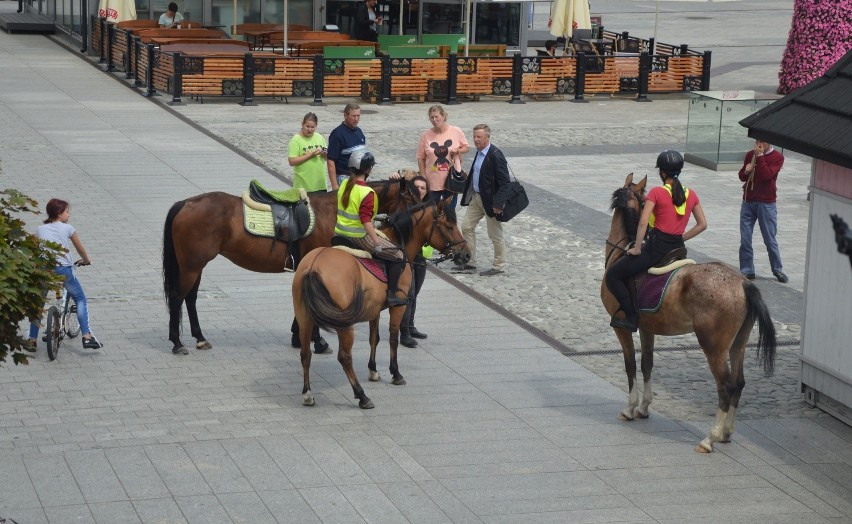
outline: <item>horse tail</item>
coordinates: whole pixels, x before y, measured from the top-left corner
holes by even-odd
[[[304,276],[302,282],[302,302],[306,307],[311,318],[321,329],[330,330],[349,327],[358,322],[365,303],[365,292],[360,286],[356,286],[351,302],[345,309],[341,309],[332,298],[319,273],[315,271],[308,271]]]
[[[186,199],[175,203],[168,212],[164,226],[163,241],[163,268],[162,268],[164,288],[164,295],[167,306],[171,309],[170,297],[179,289],[180,268],[177,259],[172,232],[172,228],[175,217],[185,205]]]
[[[757,354],[758,358],[762,358],[762,362],[765,373],[772,374],[774,370],[774,365],[777,341],[775,328],[766,305],[757,286],[747,281],[743,283],[747,306],[747,318],[752,325],[756,319],[759,327],[759,336],[757,346]]]

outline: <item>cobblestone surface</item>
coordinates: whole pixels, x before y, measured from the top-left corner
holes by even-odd
[[[655,155],[663,148],[685,149],[687,96],[668,95],[646,105],[625,100],[593,99],[590,103],[540,102],[512,105],[498,99],[448,107],[451,123],[467,131],[483,120],[492,126],[494,143],[505,150],[514,172],[525,182],[533,204],[507,227],[510,265],[506,275],[488,278],[473,274],[456,274],[443,267],[445,273],[559,342],[568,352],[595,353],[570,357],[626,391],[623,358],[600,301],[604,241],[609,228],[608,197],[623,181],[625,173],[652,174]],[[287,143],[307,110],[319,114],[319,131],[326,135],[340,120],[340,110],[347,100],[330,100],[326,106],[312,107],[305,104],[268,104],[252,109],[218,101],[179,107],[176,111],[287,179]],[[798,390],[798,339],[801,320],[789,300],[801,301],[802,271],[793,261],[804,259],[804,229],[793,238],[780,238],[788,272],[794,280],[777,303],[770,302],[771,291],[780,285],[764,278],[758,281],[774,314],[780,345],[774,376],[765,378],[751,350],[747,353],[746,388],[739,413],[744,417],[816,415],[820,412],[805,405]],[[715,385],[694,336],[657,338],[658,348],[693,347],[688,350],[656,352],[654,372],[655,400],[651,407],[671,417],[706,421],[715,411]],[[687,165],[688,184],[701,195],[712,229],[689,244],[694,258],[717,259],[736,265],[739,188],[735,173],[715,172]],[[427,124],[425,104],[398,104],[388,107],[363,104],[361,125],[379,162],[376,177],[413,164],[413,146]],[[787,207],[806,221],[806,205],[800,204],[809,173],[808,161],[791,157],[782,176],[800,185],[790,193]],[[486,269],[493,253],[483,225],[478,229],[478,266]]]

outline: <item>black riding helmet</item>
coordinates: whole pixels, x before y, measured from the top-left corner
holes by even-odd
[[[656,166],[659,169],[664,171],[670,175],[674,175],[679,174],[683,167],[684,163],[684,158],[678,151],[672,150],[666,150],[659,154],[657,159]]]
[[[376,161],[372,153],[365,149],[361,149],[351,153],[348,163],[348,167],[351,169],[361,173],[368,171],[373,168],[376,163]]]

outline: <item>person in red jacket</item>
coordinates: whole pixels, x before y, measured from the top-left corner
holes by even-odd
[[[746,153],[743,167],[739,172],[739,179],[744,182],[743,189],[743,201],[741,205],[740,222],[741,241],[739,252],[740,271],[747,279],[755,279],[755,271],[752,244],[753,233],[755,222],[759,223],[760,230],[769,255],[770,266],[773,274],[780,283],[788,283],[788,277],[784,274],[779,247],[776,240],[777,226],[776,193],[776,182],[785,158],[768,143],[756,139],[754,149]]]

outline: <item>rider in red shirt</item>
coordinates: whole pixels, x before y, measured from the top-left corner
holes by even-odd
[[[656,163],[663,186],[653,188],[646,197],[636,234],[637,243],[609,268],[606,274],[606,286],[619,302],[619,308],[611,319],[610,326],[637,332],[639,321],[639,312],[632,302],[627,285],[629,278],[648,269],[672,250],[684,247],[684,241],[694,237],[706,229],[707,222],[696,193],[684,188],[679,179],[684,162],[682,155],[678,151],[666,150],[659,155]],[[685,231],[691,215],[695,217],[696,225]]]

